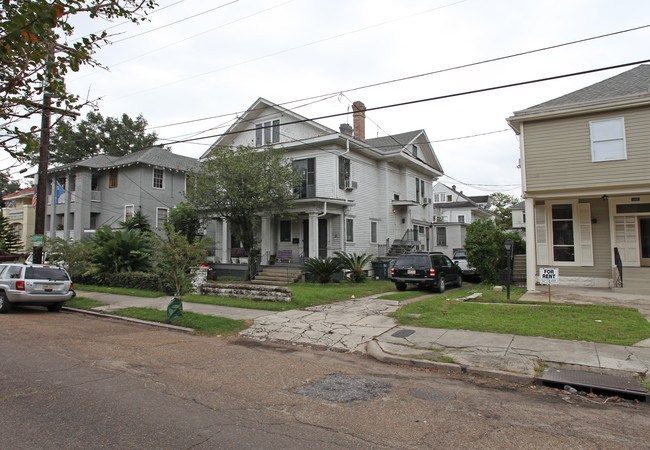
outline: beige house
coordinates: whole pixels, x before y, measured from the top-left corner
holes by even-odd
[[[7,218],[9,223],[14,229],[21,240],[23,248],[29,248],[32,244],[32,237],[34,233],[35,211],[32,202],[35,188],[31,187],[7,195],[3,197],[6,206],[2,210],[2,214]]]
[[[619,287],[621,279],[615,263],[617,250],[623,267],[623,287],[650,288],[650,65],[642,65],[618,75],[564,96],[515,113],[507,121],[520,137],[522,180],[525,203],[527,249],[527,289],[534,290],[540,267],[555,267],[559,269],[560,284],[593,287]]]

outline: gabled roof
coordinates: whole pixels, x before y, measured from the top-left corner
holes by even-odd
[[[632,96],[650,96],[650,65],[642,65],[592,85],[526,109],[523,111],[528,111],[555,106],[572,105],[600,100],[606,100]]]
[[[488,203],[489,201],[489,195],[483,195],[481,196],[469,196],[469,199],[476,203]]]
[[[31,187],[29,188],[23,189],[3,196],[3,199],[8,200],[15,198],[23,197],[33,195],[34,191],[35,191],[35,187]]]
[[[279,105],[260,97],[254,102],[252,106],[241,115],[237,119],[217,140],[214,144],[209,147],[199,159],[204,159],[211,153],[214,148],[222,146],[229,146],[229,141],[232,141],[232,136],[246,129],[252,123],[257,123],[264,118],[259,115],[266,109],[271,107],[292,119],[289,122],[297,123],[302,122],[308,122],[321,131],[322,135],[332,135],[338,133],[333,130]]]
[[[100,155],[87,159],[49,169],[49,173],[59,172],[70,168],[83,167],[93,169],[108,169],[129,166],[135,164],[166,168],[173,170],[187,171],[198,168],[198,160],[190,157],[175,154],[168,150],[160,146],[153,146],[140,151],[131,153],[120,157],[104,155]]]
[[[511,210],[525,210],[525,201],[522,201],[510,207]]]
[[[602,81],[570,93],[523,110],[517,111],[506,120],[516,133],[520,132],[521,123],[528,120],[536,120],[562,116],[567,116],[650,104],[650,65],[641,65],[632,69]]]
[[[374,138],[366,139],[367,144],[384,153],[399,150],[412,143],[423,133],[423,130],[416,130],[394,135]]]

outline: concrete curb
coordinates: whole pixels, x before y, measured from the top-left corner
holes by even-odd
[[[64,307],[61,309],[68,311],[78,313],[115,320],[119,320],[133,323],[161,328],[165,328],[171,330],[195,334],[195,329],[157,322],[151,322],[133,318],[119,316],[80,309],[69,307]]]
[[[535,377],[530,375],[520,374],[472,366],[465,366],[460,364],[439,362],[392,355],[384,352],[377,340],[373,339],[367,343],[366,350],[368,355],[381,362],[394,364],[407,365],[423,368],[428,368],[445,371],[453,373],[465,373],[493,378],[499,380],[523,385],[535,383]]]

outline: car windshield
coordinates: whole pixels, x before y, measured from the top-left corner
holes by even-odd
[[[428,267],[430,263],[429,255],[402,255],[397,261],[395,265],[405,267],[405,266],[414,267]]]
[[[60,268],[50,267],[27,267],[25,273],[25,279],[42,279],[54,281],[68,281],[69,279],[68,275],[64,270]]]

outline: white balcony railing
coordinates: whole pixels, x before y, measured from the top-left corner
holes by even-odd
[[[101,191],[96,190],[92,190],[91,193],[91,201],[96,202],[101,202],[102,200],[101,195]]]

